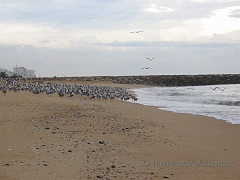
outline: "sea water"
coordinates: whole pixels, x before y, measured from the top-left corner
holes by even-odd
[[[152,87],[136,89],[130,89],[136,93],[138,99],[137,103],[150,106],[156,106],[163,110],[171,111],[181,113],[185,113],[201,115],[213,117],[219,119],[224,120],[233,124],[240,124],[240,84],[231,84],[229,85],[218,85],[196,86],[168,87]]]

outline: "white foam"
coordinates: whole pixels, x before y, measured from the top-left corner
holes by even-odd
[[[137,94],[138,98],[137,103],[150,106],[155,106],[160,107],[160,109],[176,112],[194,114],[203,115],[213,117],[217,119],[221,119],[234,124],[240,124],[240,84],[234,85],[222,85],[200,86],[172,87],[152,87],[148,88],[132,89]]]

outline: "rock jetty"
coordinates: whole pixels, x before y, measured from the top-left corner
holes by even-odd
[[[49,81],[54,80],[59,80],[80,81],[112,81],[113,83],[124,84],[138,84],[154,86],[193,86],[206,85],[227,84],[240,84],[240,74],[206,74],[202,75],[162,75],[130,76],[99,76],[77,77],[63,77],[45,78],[41,78],[41,80],[45,80]]]

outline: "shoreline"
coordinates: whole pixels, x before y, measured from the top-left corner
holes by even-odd
[[[183,111],[177,110],[174,108],[168,107],[168,105],[162,105],[162,103],[159,104],[158,101],[154,101],[153,96],[151,96],[150,99],[151,103],[156,105],[149,105],[148,101],[143,101],[139,102],[139,101],[132,103],[136,103],[141,104],[145,106],[152,106],[158,108],[158,109],[166,111],[175,113],[179,113],[195,115],[201,115],[207,117],[212,117],[218,120],[222,120],[228,123],[233,124],[240,124],[240,122],[237,121],[236,122],[237,118],[233,119],[228,119],[225,115],[225,120],[224,117],[216,116],[216,113],[215,115],[210,113],[209,115],[204,113],[191,111]],[[150,89],[151,92],[151,88],[162,88],[162,87],[154,86],[148,86],[146,87],[137,87],[130,90],[130,92],[136,95],[140,95],[143,99],[145,97],[144,95],[147,91],[145,90],[141,91],[142,88],[146,88]],[[239,106],[232,106],[230,105],[226,107],[233,107],[239,108]],[[203,105],[207,106],[212,104],[204,104]],[[167,100],[167,102],[165,103],[172,102]],[[220,105],[218,104],[214,104],[212,105]],[[193,86],[188,86],[191,87],[195,87]],[[170,88],[168,87],[164,87],[165,88]],[[190,102],[185,102],[188,103],[192,103]],[[140,93],[143,92],[145,93]],[[207,86],[209,86],[208,84]],[[187,85],[186,87],[188,87]],[[176,102],[178,102],[177,100]],[[159,105],[157,105],[158,103]]]
[[[138,104],[149,107],[157,108],[159,110],[168,112],[172,113],[183,114],[187,115],[200,116],[207,118],[212,118],[219,121],[223,121],[229,124],[234,125],[240,125],[240,124],[234,124],[230,122],[226,121],[228,120],[220,119],[216,118],[212,116],[203,115],[199,114],[188,113],[182,112],[177,112],[165,109],[160,109],[162,108],[166,108],[164,107],[154,106],[150,105],[146,105],[135,102],[137,105]],[[134,103],[134,102],[130,102],[130,103]]]
[[[0,111],[0,124],[1,142],[0,161],[2,168],[0,172],[0,179],[6,180],[17,179],[87,179],[132,179],[163,179],[165,175],[171,179],[240,179],[240,161],[239,150],[240,126],[206,116],[177,113],[161,110],[154,106],[148,106],[116,100],[111,101],[97,100],[90,100],[86,97],[77,95],[72,98],[65,97],[62,99],[56,95],[49,97],[44,94],[35,95],[28,92],[21,92],[17,94],[10,91],[6,96],[0,95]],[[161,162],[185,162],[182,166],[178,164],[163,166]],[[130,88],[134,86],[123,85]],[[109,83],[101,83],[105,85]]]

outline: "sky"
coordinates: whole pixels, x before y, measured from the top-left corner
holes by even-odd
[[[42,0],[38,1],[28,0],[0,0],[0,68],[11,70],[16,66],[36,70],[36,77],[71,76],[116,76],[139,75],[192,74],[240,74],[240,0],[234,0],[90,0],[86,1],[80,0]],[[145,58],[156,58],[151,61]]]

